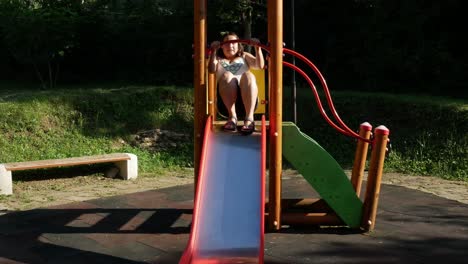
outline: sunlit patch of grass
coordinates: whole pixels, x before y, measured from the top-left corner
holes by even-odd
[[[392,150],[385,162],[385,170],[413,174],[438,176],[447,179],[468,181],[468,117],[468,104],[462,100],[426,96],[396,95],[377,93],[343,92],[333,92],[332,97],[336,110],[344,123],[353,130],[357,130],[362,122],[369,122],[374,128],[380,125],[385,125],[390,131]],[[345,168],[349,169],[352,165],[356,143],[355,140],[341,134],[331,127],[323,118],[317,110],[317,105],[309,89],[299,89],[298,94],[298,125],[302,131],[309,135],[322,145]],[[321,100],[327,114],[333,123],[338,124],[327,104],[326,99],[322,95]],[[289,118],[291,109],[288,105],[288,97],[286,93],[284,117]]]
[[[8,89],[0,90],[0,163],[70,157],[118,152],[127,152],[137,154],[139,161],[139,173],[157,175],[186,168],[193,168],[193,139],[179,144],[175,149],[155,150],[143,149],[131,141],[137,132],[160,128],[193,134],[193,89],[186,87],[162,86],[111,86],[89,85],[85,87],[69,87],[54,90]],[[332,92],[333,101],[340,118],[352,129],[357,130],[362,122],[369,122],[375,127],[382,124],[389,128],[392,150],[385,162],[385,170],[424,175],[432,175],[449,179],[468,180],[468,108],[465,101],[425,96],[411,96],[350,92]],[[318,111],[311,89],[298,89],[297,103],[299,128],[319,143],[345,168],[352,166],[356,141],[339,133],[328,125]],[[284,93],[284,120],[290,120],[291,108],[288,100],[289,94]],[[336,123],[330,110],[325,110],[329,117]],[[327,106],[325,99],[322,95],[322,103]]]

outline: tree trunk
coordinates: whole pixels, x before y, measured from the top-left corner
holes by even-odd
[[[42,89],[46,89],[46,87],[43,77],[42,79],[42,75],[39,70],[36,64],[37,63],[33,63],[33,65],[35,72],[41,83]]]
[[[51,62],[49,59],[48,63],[48,67],[49,79],[49,88],[54,88],[53,85],[53,74],[52,69]]]
[[[244,29],[243,39],[251,39],[252,37],[252,14],[251,10],[246,10],[242,17],[243,17],[243,31]],[[251,46],[247,46],[246,49],[247,52],[251,52]]]

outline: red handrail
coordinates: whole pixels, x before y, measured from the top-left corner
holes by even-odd
[[[220,46],[225,45],[223,44],[237,43],[241,43],[246,44],[252,46],[252,45],[256,45],[260,47],[268,52],[270,52],[269,47],[266,45],[262,44],[258,42],[256,43],[251,40],[235,39],[237,40],[231,40],[220,42]]]
[[[322,116],[327,122],[329,124],[334,128],[339,131],[339,132],[348,136],[352,136],[352,135],[335,124],[333,122],[327,115],[323,107],[321,102],[316,88],[312,81],[307,74],[295,65],[288,62],[283,61],[283,64],[291,68],[299,73],[304,77],[311,88],[313,92],[316,101],[319,109]]]
[[[291,55],[295,56],[295,57],[300,59],[304,62],[310,67],[311,67],[319,78],[320,81],[323,87],[327,100],[329,106],[331,110],[333,115],[340,125],[352,135],[353,137],[364,140],[363,138],[362,138],[355,132],[351,129],[342,121],[337,112],[335,108],[329,91],[328,86],[323,76],[316,66],[308,59],[306,57],[299,53],[295,51],[289,49],[283,48],[284,52]],[[368,141],[367,138],[366,141]]]

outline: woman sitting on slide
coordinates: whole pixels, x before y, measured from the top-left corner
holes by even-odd
[[[209,73],[216,73],[216,77],[219,88],[219,92],[223,102],[228,112],[229,119],[223,127],[223,130],[228,131],[235,132],[237,128],[237,115],[235,105],[239,89],[246,113],[244,123],[241,129],[241,133],[246,134],[250,134],[255,130],[254,113],[258,98],[258,90],[256,80],[254,75],[249,69],[262,69],[264,66],[264,60],[261,48],[256,44],[260,43],[258,39],[251,39],[251,43],[255,48],[255,52],[256,56],[244,51],[242,46],[239,42],[230,43],[226,43],[221,46],[219,41],[215,41],[211,43],[212,51],[209,62]],[[223,42],[240,39],[235,33],[230,32],[223,37]],[[222,52],[217,51],[221,48]]]

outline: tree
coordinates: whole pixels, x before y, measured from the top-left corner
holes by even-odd
[[[257,21],[265,21],[266,13],[266,3],[261,0],[248,0],[232,1],[216,0],[212,0],[209,6],[217,7],[216,12],[216,16],[219,23],[225,26],[235,25],[239,26],[242,30],[241,38],[248,39],[252,38],[252,25]]]
[[[48,87],[55,87],[60,71],[60,64],[63,57],[70,52],[75,44],[75,34],[74,25],[77,15],[75,11],[68,7],[57,7],[45,8],[35,5],[31,6],[23,5],[19,1],[11,5],[9,11],[14,11],[7,14],[3,13],[3,40],[12,57],[21,64],[27,65],[31,65],[38,78],[41,82],[43,88]],[[45,73],[48,77],[43,77]]]

